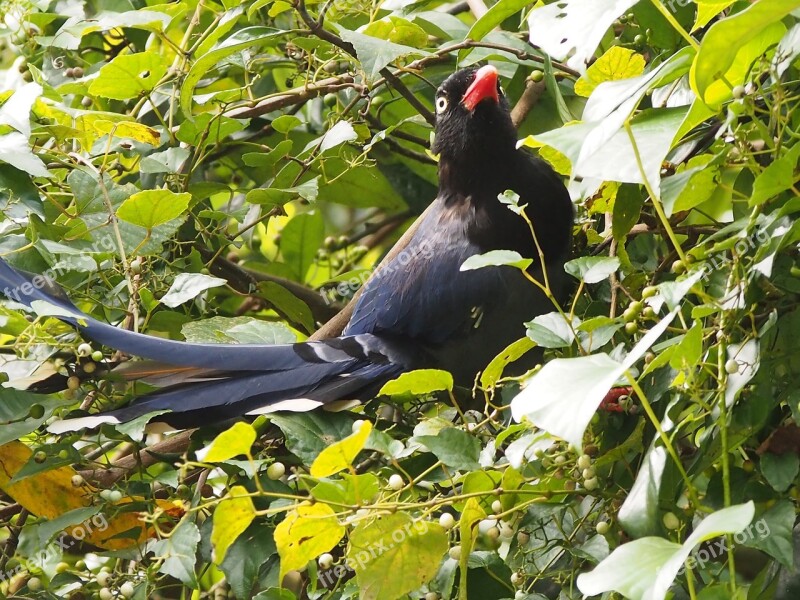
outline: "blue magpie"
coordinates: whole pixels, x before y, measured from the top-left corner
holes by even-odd
[[[282,410],[305,411],[341,400],[373,398],[384,383],[407,371],[423,367],[450,370],[456,383],[471,388],[477,373],[509,344],[525,335],[524,321],[554,310],[553,302],[518,269],[507,265],[461,271],[467,258],[493,250],[511,250],[534,260],[528,274],[543,282],[543,267],[547,272],[550,289],[555,299],[563,299],[567,284],[563,266],[569,251],[573,221],[573,206],[561,180],[546,163],[517,148],[517,134],[494,66],[459,70],[444,81],[435,94],[436,125],[433,152],[439,155],[439,193],[404,251],[369,279],[340,338],[286,345],[237,345],[189,343],[134,333],[97,320],[81,312],[54,283],[17,270],[0,259],[0,292],[29,307],[40,301],[57,306],[59,319],[77,328],[85,339],[162,365],[155,371],[171,374],[166,387],[139,397],[123,408],[57,423],[56,431],[126,422],[152,412],[165,411],[152,419],[179,429]],[[506,190],[515,191],[527,220],[497,199]]]

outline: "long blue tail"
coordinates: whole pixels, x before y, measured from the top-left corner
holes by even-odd
[[[155,411],[169,411],[156,419],[177,427],[190,427],[245,415],[282,410],[308,410],[339,399],[363,396],[409,367],[408,354],[395,344],[371,334],[351,335],[324,341],[279,345],[243,344],[198,344],[165,339],[124,330],[97,320],[80,311],[57,285],[43,276],[29,274],[15,269],[0,258],[0,290],[7,298],[44,314],[55,314],[61,320],[77,328],[85,338],[127,354],[179,367],[206,369],[210,372],[203,380],[178,384],[138,398],[127,407],[94,416],[65,421],[50,428],[54,431],[66,431],[107,422],[125,422]]]

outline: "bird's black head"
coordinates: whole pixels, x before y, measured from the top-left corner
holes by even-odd
[[[516,130],[511,119],[509,106],[498,80],[497,70],[492,65],[479,68],[463,69],[448,77],[437,90],[435,99],[436,117],[436,132],[433,152],[440,155],[441,160],[456,168],[479,169],[515,150],[516,144]]]

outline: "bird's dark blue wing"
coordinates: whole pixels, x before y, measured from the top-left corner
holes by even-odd
[[[438,200],[419,227],[408,246],[369,280],[355,307],[353,315],[344,333],[348,335],[363,333],[383,334],[406,337],[422,343],[439,344],[454,337],[472,322],[480,310],[502,291],[502,278],[496,269],[461,271],[461,266],[468,257],[482,252],[477,246],[469,241],[465,228],[470,221]]]

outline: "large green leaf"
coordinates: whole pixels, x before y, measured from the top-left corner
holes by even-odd
[[[708,104],[716,104],[730,97],[731,87],[741,84],[750,67],[751,62],[769,47],[781,39],[787,28],[779,22],[783,17],[800,6],[800,0],[759,0],[743,11],[714,23],[709,29],[703,39],[691,70],[691,79],[692,87],[700,98]]]
[[[614,590],[632,600],[663,600],[679,571],[695,546],[704,541],[729,533],[737,533],[749,525],[754,515],[754,504],[750,502],[717,511],[704,519],[682,545],[657,537],[646,537],[619,546],[591,572],[581,574],[576,581],[582,593],[591,596]]]
[[[98,75],[89,86],[89,92],[93,95],[111,99],[126,100],[139,97],[152,91],[166,73],[169,66],[166,57],[159,53],[151,52],[143,52],[132,54],[121,54],[102,67]]]

